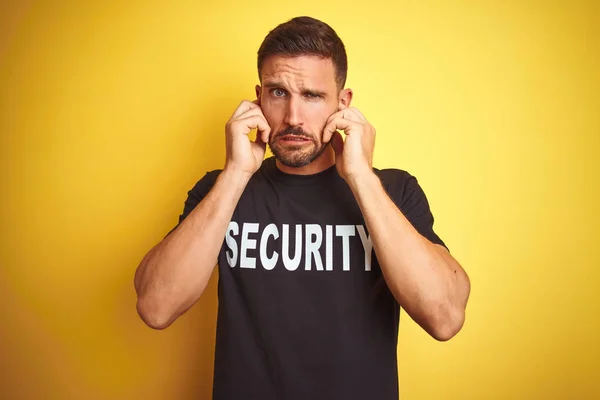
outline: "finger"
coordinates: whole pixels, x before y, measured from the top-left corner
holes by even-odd
[[[240,120],[248,118],[252,116],[257,116],[265,120],[266,124],[267,123],[268,129],[264,130],[262,129],[258,129],[258,135],[256,136],[261,136],[261,139],[266,143],[268,143],[270,134],[270,126],[268,126],[268,123],[265,118],[261,108],[257,107],[248,110],[237,118],[237,120]]]
[[[257,116],[264,120],[267,126],[267,129],[259,128],[258,130],[258,134],[264,142],[268,143],[270,135],[271,130],[265,117],[260,108],[254,108],[247,111],[238,118],[239,120],[248,118],[252,116]]]
[[[342,137],[340,133],[336,131],[333,135],[331,141],[331,145],[336,155],[336,158],[342,156],[342,154],[344,146],[344,142]]]
[[[262,135],[257,135],[254,141],[254,143],[262,149],[265,150],[266,148],[266,142],[262,139]]]
[[[249,116],[258,115],[264,118],[264,115],[261,108],[259,107],[252,107],[247,110],[233,119],[243,119],[249,117]]]
[[[328,143],[331,139],[334,134],[339,130],[343,130],[347,134],[349,134],[353,126],[355,126],[356,122],[347,119],[339,116],[329,121],[325,127],[323,135],[323,142]]]
[[[322,140],[324,143],[328,143],[331,139],[333,132],[330,128],[330,125],[334,119],[339,118],[342,114],[342,110],[340,110],[330,115],[326,122],[323,132],[323,135]]]
[[[270,138],[270,136],[271,130],[267,123],[268,129],[269,130],[266,130],[260,131],[258,136],[260,136],[262,141],[265,143],[268,143]]]
[[[349,120],[357,122],[362,123],[364,122],[362,117],[357,113],[353,110],[349,108],[345,108],[347,109],[342,110],[342,117]]]
[[[350,107],[348,110],[357,116],[361,121],[365,123],[368,122],[368,121],[364,115],[356,108],[354,107]]]
[[[261,136],[261,139],[264,139],[264,133],[267,132],[267,135],[270,134],[270,127],[264,117],[260,115],[254,115],[245,118],[236,120],[236,123],[242,124],[248,128],[245,134],[247,134],[253,129],[257,129],[259,134],[256,136]]]
[[[249,110],[260,107],[258,105],[252,102],[245,100],[240,103],[240,104],[234,112],[231,118],[232,119],[234,119],[238,117],[242,114]]]

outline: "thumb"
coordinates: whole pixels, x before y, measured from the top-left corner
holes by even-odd
[[[337,131],[335,131],[332,136],[331,141],[331,145],[334,150],[336,157],[341,157],[343,150],[344,146],[344,142],[342,137],[340,133]]]

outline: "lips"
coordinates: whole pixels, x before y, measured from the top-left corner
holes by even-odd
[[[279,137],[281,138],[279,139],[283,141],[296,142],[307,142],[311,140],[303,136],[287,135]]]

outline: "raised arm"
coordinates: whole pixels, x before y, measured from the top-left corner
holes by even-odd
[[[251,102],[243,101],[228,122],[226,128],[227,157],[225,167],[210,190],[176,228],[146,254],[135,272],[134,282],[137,295],[137,310],[144,323],[155,329],[163,329],[169,326],[198,300],[204,291],[217,261],[226,231],[236,206],[251,176],[261,166],[270,129],[259,106]],[[259,131],[256,142],[251,142],[247,135],[255,127]]]
[[[363,214],[382,273],[390,290],[402,308],[426,331],[437,340],[444,341],[453,337],[463,327],[467,302],[470,294],[470,280],[462,267],[441,244],[433,242],[420,233],[388,195],[372,169],[372,163],[375,138],[375,130],[361,113],[356,108],[346,108],[331,116],[324,130],[324,142],[331,142],[336,154],[336,167],[351,189]],[[425,219],[428,210],[424,197],[420,197],[418,205]],[[347,134],[344,141],[338,128]]]

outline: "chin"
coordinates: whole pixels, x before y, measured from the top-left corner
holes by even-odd
[[[325,145],[320,148],[315,147],[312,151],[306,152],[299,148],[292,147],[284,149],[278,146],[269,146],[276,159],[282,164],[288,167],[295,168],[300,168],[308,165],[318,158],[322,154],[325,149]]]
[[[299,150],[291,149],[286,149],[285,151],[281,151],[281,149],[271,149],[276,159],[282,164],[288,167],[297,168],[301,168],[311,163],[314,159],[311,155],[306,153]]]
[[[313,160],[309,159],[305,157],[299,158],[301,157],[277,157],[276,155],[276,159],[282,164],[288,167],[295,168],[300,168],[310,164]]]

